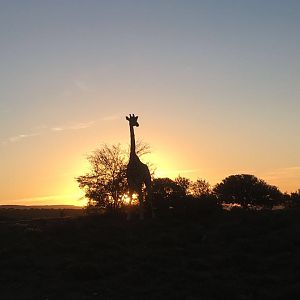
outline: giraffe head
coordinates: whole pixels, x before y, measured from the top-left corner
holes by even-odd
[[[129,122],[130,127],[131,126],[135,126],[138,127],[139,125],[138,121],[137,123],[138,116],[136,116],[133,114],[131,115],[130,113],[128,118],[128,116],[126,116],[126,120],[130,121]]]

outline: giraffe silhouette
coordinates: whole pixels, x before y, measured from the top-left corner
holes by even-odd
[[[129,162],[127,166],[126,174],[129,190],[129,195],[130,199],[129,204],[131,204],[133,194],[137,192],[139,203],[139,209],[140,219],[144,219],[144,206],[143,185],[145,184],[147,195],[150,202],[151,188],[151,177],[149,169],[147,165],[141,162],[136,152],[135,141],[134,127],[139,127],[138,116],[132,115],[130,113],[129,118],[127,115],[125,119],[129,121],[130,133],[130,155]],[[128,220],[131,218],[130,209],[127,215]],[[152,209],[152,203],[150,203],[151,207]],[[152,211],[152,217],[153,215],[153,209]]]

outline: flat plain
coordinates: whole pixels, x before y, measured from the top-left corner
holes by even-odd
[[[300,208],[274,211],[245,211],[241,209],[234,209],[230,211],[219,210],[191,218],[186,217],[160,216],[155,219],[148,218],[141,222],[136,218],[129,222],[122,217],[85,216],[82,211],[55,211],[39,210],[39,212],[0,209],[0,275],[1,299],[237,299],[298,299],[300,292],[300,238]]]

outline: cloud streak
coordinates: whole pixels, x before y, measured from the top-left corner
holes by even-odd
[[[282,168],[270,171],[264,175],[270,179],[274,179],[291,178],[300,176],[300,166],[292,166],[294,167],[290,167]]]
[[[81,205],[85,205],[85,199],[77,194],[66,194],[64,195],[58,195],[38,196],[25,198],[21,198],[15,199],[9,201],[9,204],[18,205],[46,205],[64,204]],[[4,203],[0,203],[0,205],[7,205],[7,203],[3,204]]]
[[[279,187],[283,190],[288,192],[292,192],[299,188],[300,166],[293,166],[289,167],[285,167],[271,170],[259,175],[268,182]],[[280,187],[285,187],[283,188]]]
[[[102,118],[103,121],[112,121],[117,120],[122,118],[122,114],[120,113],[116,113],[118,114],[109,115]]]
[[[95,121],[91,121],[87,122],[83,122],[73,123],[65,125],[60,126],[48,127],[44,125],[36,127],[35,130],[42,131],[45,133],[45,131],[55,132],[59,132],[73,130],[77,130],[86,129],[92,127],[95,123]],[[23,133],[13,136],[9,137],[2,141],[2,145],[6,145],[9,143],[14,143],[19,142],[28,138],[42,135],[42,132],[33,132],[31,133]]]
[[[95,91],[87,84],[88,83],[82,80],[75,80],[74,83],[75,86],[80,90],[84,92],[88,92],[90,93]]]
[[[51,131],[62,131],[73,130],[77,130],[84,129],[92,127],[95,123],[95,121],[91,121],[87,122],[83,122],[67,125],[58,126],[54,127],[51,128]]]
[[[40,133],[31,133],[27,134],[21,134],[14,136],[10,137],[8,140],[8,141],[13,143],[28,138],[40,135]]]

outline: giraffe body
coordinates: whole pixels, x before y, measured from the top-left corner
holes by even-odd
[[[151,177],[150,172],[147,165],[141,162],[138,156],[136,154],[135,156],[130,158],[127,168],[127,170],[126,174],[129,188],[133,193],[136,192],[138,193],[142,188],[143,184],[145,184],[147,190],[148,188],[149,190],[151,183]]]

